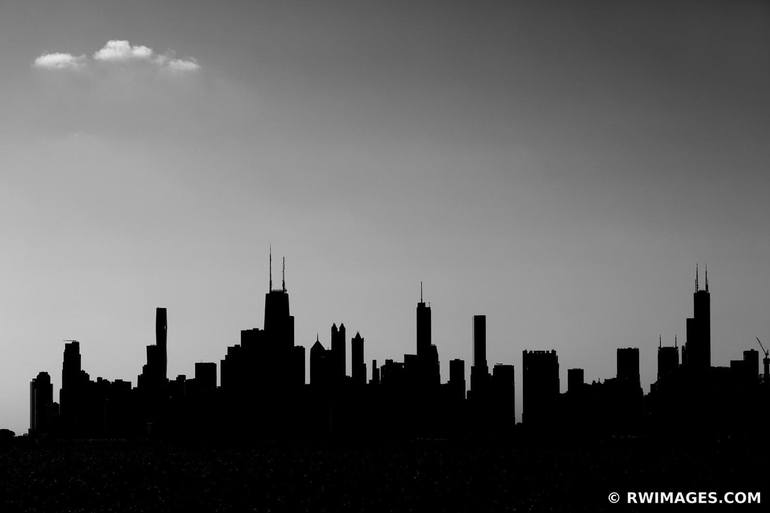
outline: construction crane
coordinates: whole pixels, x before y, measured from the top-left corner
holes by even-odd
[[[763,363],[763,379],[765,383],[768,383],[770,371],[770,358],[768,350],[764,348],[763,344],[758,337],[755,337],[761,348],[764,354]]]

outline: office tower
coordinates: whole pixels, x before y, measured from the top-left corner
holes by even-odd
[[[617,381],[625,386],[636,388],[641,388],[640,380],[639,363],[639,348],[617,348],[617,370],[616,377]]]
[[[748,378],[752,381],[758,380],[759,376],[759,352],[754,349],[743,351],[743,361],[745,362],[746,370]]]
[[[147,394],[154,396],[152,400],[161,400],[165,390],[167,381],[167,317],[165,308],[156,308],[156,344],[146,346],[146,363],[142,368],[142,373],[138,376],[137,383],[138,388],[144,392],[147,399],[151,399]]]
[[[305,347],[298,345],[292,348],[292,366],[291,370],[292,374],[292,384],[295,386],[303,386],[305,383]]]
[[[164,383],[167,379],[167,309],[158,307],[160,308],[156,308],[156,344],[158,347],[159,357],[158,355],[159,365],[159,377]]]
[[[378,366],[377,365],[377,360],[372,360],[372,373],[371,384],[374,385],[379,385],[380,383],[380,370]]]
[[[486,315],[474,315],[473,320],[473,364],[471,368],[471,390],[470,399],[475,400],[480,399],[485,392],[489,381],[489,375],[486,356]]]
[[[195,375],[195,379],[196,389],[201,392],[208,393],[212,393],[216,390],[217,384],[217,366],[215,362],[196,362],[194,371]]]
[[[473,320],[473,345],[474,367],[478,367],[487,370],[486,345],[486,315],[474,315]]]
[[[555,405],[560,393],[558,357],[555,350],[545,351],[525,351],[523,353],[523,408],[522,421],[529,425],[544,425],[553,420]]]
[[[329,383],[329,379],[328,375],[329,371],[329,357],[328,352],[322,345],[317,336],[317,338],[310,351],[310,384],[314,387],[326,387]]]
[[[584,383],[584,369],[580,368],[575,368],[571,369],[568,369],[567,373],[568,381],[568,388],[567,392],[570,394],[579,393],[583,389]]]
[[[50,375],[46,372],[41,372],[30,382],[30,426],[29,430],[30,434],[37,434],[49,432],[51,429],[54,415],[53,390],[53,386],[51,382]]]
[[[688,318],[686,322],[687,339],[683,351],[683,365],[693,370],[700,371],[710,368],[711,364],[710,309],[710,297],[707,268],[705,276],[705,289],[701,290],[699,286],[698,267],[696,267],[695,290],[693,298],[694,306],[692,318]]]
[[[493,409],[493,416],[497,429],[508,428],[512,427],[515,423],[515,374],[513,365],[496,364],[493,368],[491,380],[491,394],[492,398],[491,405]]]
[[[657,363],[658,367],[657,372],[657,380],[661,380],[663,378],[672,374],[679,367],[679,350],[675,337],[675,342],[674,346],[662,346],[662,342],[659,341],[659,346],[657,356]]]
[[[62,386],[60,392],[60,411],[63,425],[68,432],[74,432],[77,428],[82,412],[82,408],[85,392],[85,386],[83,373],[81,367],[81,357],[79,349],[79,342],[73,340],[66,342],[63,357],[62,380]]]
[[[290,315],[289,298],[286,288],[285,277],[285,258],[283,259],[282,272],[282,284],[281,289],[274,290],[272,284],[272,255],[270,251],[269,262],[270,269],[269,276],[269,290],[266,294],[265,299],[264,330],[269,338],[274,341],[277,346],[284,349],[294,345],[294,317]]]
[[[449,363],[449,387],[452,398],[457,400],[461,400],[465,399],[466,388],[465,369],[464,360],[460,359],[452,359]]]
[[[243,389],[244,383],[243,360],[244,347],[240,345],[228,346],[225,358],[220,361],[220,382],[222,390],[228,393],[240,393]]]
[[[417,306],[416,313],[416,328],[417,356],[421,359],[427,358],[430,352],[431,340],[431,307],[423,301],[423,290],[421,281],[420,300]]]
[[[357,331],[351,342],[351,366],[352,380],[355,385],[364,385],[366,382],[366,367],[364,361],[364,340]]]
[[[78,341],[70,340],[65,345],[63,359],[62,382],[62,389],[68,389],[77,388],[81,380],[81,358]]]
[[[335,383],[340,384],[344,382],[346,374],[346,337],[344,323],[338,327],[333,323],[331,330],[331,360],[333,379]]]

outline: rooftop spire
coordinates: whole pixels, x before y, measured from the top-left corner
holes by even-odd
[[[282,257],[282,289],[285,293],[286,290],[285,279],[285,257],[286,256]]]
[[[706,292],[709,292],[708,273],[708,269],[706,264],[705,269],[705,288]]]
[[[269,247],[269,291],[272,291],[272,255],[271,244]]]
[[[423,300],[423,283],[421,280],[420,285],[420,301],[422,304]]]
[[[662,347],[662,335],[659,334],[659,348]]]

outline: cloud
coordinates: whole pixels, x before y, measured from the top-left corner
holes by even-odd
[[[144,61],[152,64],[160,68],[182,73],[199,71],[201,67],[195,58],[177,58],[174,52],[170,50],[164,53],[156,53],[152,48],[142,45],[132,45],[128,40],[109,40],[102,48],[93,53],[92,60],[104,63],[114,63]],[[88,64],[88,59],[85,55],[75,56],[68,53],[57,52],[41,55],[34,62],[34,67],[53,70],[69,69],[73,70],[85,68]]]
[[[189,71],[196,71],[200,69],[200,65],[196,61],[195,59],[172,59],[167,63],[168,68],[174,71],[186,72]]]
[[[152,49],[146,46],[139,45],[135,46],[131,45],[129,41],[123,40],[110,40],[99,50],[92,55],[94,59],[100,61],[110,61],[115,62],[131,60],[150,60],[154,53]]]
[[[86,64],[86,55],[77,56],[67,53],[56,53],[50,53],[41,55],[35,59],[34,66],[38,68],[61,70],[75,70],[83,68]]]

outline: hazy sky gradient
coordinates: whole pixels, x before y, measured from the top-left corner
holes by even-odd
[[[40,370],[50,371],[59,395],[63,338],[80,339],[84,367],[91,375],[135,380],[154,335],[154,307],[169,308],[169,375],[192,374],[195,361],[219,361],[245,328],[262,327],[268,244],[287,259],[287,284],[296,321],[296,342],[309,347],[318,331],[327,345],[332,321],[364,335],[367,364],[415,351],[415,306],[421,279],[433,308],[433,332],[446,378],[451,357],[471,361],[471,315],[487,313],[489,360],[516,364],[517,415],[521,405],[521,350],[557,348],[564,390],[567,368],[584,367],[587,380],[614,377],[616,347],[640,346],[644,390],[655,376],[657,337],[684,339],[685,318],[691,314],[695,262],[710,266],[714,364],[725,365],[762,336],[770,341],[770,9],[765,2],[475,2],[327,1],[323,2],[63,1],[5,1],[0,8],[0,365],[0,426],[27,431],[29,380]],[[90,57],[110,40],[124,40],[201,65],[191,73],[172,73],[149,62],[102,63]],[[57,51],[87,58],[78,70],[46,70],[32,65],[38,56]]]

